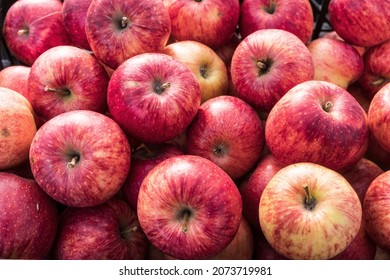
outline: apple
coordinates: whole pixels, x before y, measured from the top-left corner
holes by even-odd
[[[297,0],[293,1],[287,0],[245,0],[241,3],[239,27],[239,30],[243,38],[260,29],[280,29],[288,31],[297,36],[304,44],[308,43],[312,35],[314,27],[314,20],[313,11],[309,0]]]
[[[328,7],[328,15],[331,26],[338,34],[342,38],[347,42],[358,46],[369,47],[379,44],[389,39],[390,39],[390,23],[388,19],[390,16],[390,1],[364,0],[357,1],[351,0],[330,0]]]
[[[202,103],[214,97],[227,94],[229,85],[227,68],[223,61],[217,54],[215,51],[206,45],[196,41],[187,40],[173,43],[166,46],[163,52],[186,64],[195,75],[201,87]]]
[[[336,31],[333,30],[328,32],[322,33],[324,34],[320,37],[333,39],[345,42],[345,40],[338,35]],[[366,49],[367,48],[358,46],[351,44],[349,44],[356,48],[356,49],[361,56],[363,56],[366,50]]]
[[[172,139],[182,133],[194,118],[201,103],[201,89],[195,74],[183,63],[168,55],[160,53],[145,53],[133,57],[127,60],[117,68],[111,77],[108,87],[107,97],[109,110],[113,118],[129,136],[143,143],[156,144],[165,142]]]
[[[331,82],[345,89],[346,89],[353,83],[359,79],[363,72],[364,65],[363,64],[363,59],[356,49],[351,45],[345,42],[324,37],[320,37],[311,41],[308,45],[308,48],[312,56],[314,65],[314,80],[321,80]]]
[[[10,65],[0,71],[0,87],[5,87],[13,90],[21,94],[28,99],[28,89],[27,85],[28,77],[30,73],[31,67],[22,65]]]
[[[230,40],[226,43],[220,47],[214,50],[218,56],[222,59],[226,66],[228,71],[228,76],[230,71],[231,60],[233,56],[235,50],[241,41],[241,35],[237,33],[234,33]]]
[[[28,159],[30,146],[37,129],[31,105],[25,97],[17,92],[8,88],[0,87],[0,121],[1,125],[0,132],[0,155],[1,153],[0,162],[0,170],[3,170],[15,167],[22,163]]]
[[[220,168],[208,159],[192,155],[180,155],[166,159],[151,170],[144,179],[139,192],[137,210],[139,222],[147,237],[157,249],[161,250],[164,254],[177,259],[206,259],[221,253],[234,238],[238,230],[242,214],[242,201],[237,187],[232,179]]]
[[[126,1],[118,0],[93,0],[88,9],[86,17],[86,24],[85,28],[87,39],[92,50],[96,57],[109,67],[115,69],[127,59],[135,55],[148,52],[156,52],[160,51],[165,47],[171,32],[170,20],[167,9],[161,0],[151,0],[147,1],[131,0]]]
[[[253,231],[254,235],[254,254],[253,259],[258,260],[287,260],[287,258],[278,253],[269,243],[265,237],[261,230],[255,230]]]
[[[240,5],[239,0],[195,0],[191,1],[185,0],[177,0],[168,5],[168,11],[171,23],[171,34],[175,41],[192,40],[197,41],[206,45],[213,49],[216,49],[228,42],[235,32],[239,21]]]
[[[58,212],[56,203],[47,195],[42,190],[34,180],[28,179],[6,172],[0,172],[0,228],[1,232],[0,239],[0,259],[45,259],[49,253],[55,240],[58,220]]]
[[[263,151],[265,143],[263,125],[257,113],[248,103],[237,97],[224,95],[212,98],[201,105],[194,119],[187,129],[186,141],[187,153],[204,157],[212,161],[224,170],[231,178],[236,179],[246,174],[256,163],[259,159]]]
[[[367,232],[376,245],[385,250],[390,250],[390,229],[389,225],[390,221],[390,183],[389,185],[390,177],[390,171],[386,171],[374,179],[367,190],[363,203],[363,216],[365,220]]]
[[[122,199],[118,197],[114,197],[100,205],[89,207],[67,207],[62,214],[59,224],[58,232],[53,251],[55,259],[66,260],[79,260],[83,259],[102,260],[141,260],[145,258],[148,247],[147,239],[139,224],[136,212]]]
[[[238,45],[233,55],[231,65],[231,78],[238,97],[242,99],[259,110],[269,112],[279,99],[290,89],[301,82],[313,79],[314,75],[314,64],[310,53],[307,47],[298,37],[287,31],[275,29],[262,29],[250,34]]]
[[[32,140],[29,157],[32,172],[37,182],[44,191],[55,200],[67,206],[78,207],[96,206],[105,202],[118,192],[127,176],[130,168],[131,152],[130,146],[126,136],[117,123],[108,117],[100,113],[87,110],[76,110],[63,113],[51,119],[41,126]]]
[[[5,16],[3,29],[4,39],[7,46],[10,51],[19,61],[30,67],[40,54],[53,47],[61,45],[69,45],[71,42],[67,32],[63,23],[62,12],[63,5],[61,1],[43,0],[26,0],[22,1],[16,1],[8,10]]]
[[[362,212],[362,207],[357,194],[345,178],[337,172],[318,164],[306,162],[301,162],[286,166],[277,172],[267,185],[262,194],[259,206],[259,221],[264,235],[272,247],[280,254],[289,259],[329,259],[340,253],[355,239],[361,226]]]
[[[266,145],[277,160],[286,165],[299,162],[309,162],[316,163],[337,171],[350,169],[364,156],[368,145],[369,131],[367,121],[367,115],[356,99],[344,89],[332,83],[324,81],[306,81],[294,87],[285,94],[271,110],[266,121],[265,132]]]

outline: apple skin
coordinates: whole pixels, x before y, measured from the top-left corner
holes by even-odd
[[[211,99],[202,104],[199,109],[196,116],[187,129],[186,141],[187,153],[204,157],[212,161],[225,171],[231,178],[236,179],[246,174],[256,163],[259,159],[264,149],[265,142],[263,125],[256,111],[247,103],[238,97],[223,95]]]
[[[325,33],[320,37],[333,39],[345,42],[345,40],[338,35],[336,31],[332,30],[334,31],[330,31]],[[351,44],[349,45],[351,45],[356,49],[361,56],[363,56],[367,48],[358,46]]]
[[[31,67],[28,83],[29,92],[28,97],[36,113],[42,120],[46,121],[60,114],[73,110],[91,110],[104,114],[107,110],[107,90],[109,79],[108,74],[95,57],[89,51],[72,46],[57,46],[46,51],[38,57]]]
[[[53,47],[61,45],[69,45],[71,42],[63,23],[62,12],[62,2],[49,0],[28,0],[26,1],[16,1],[9,9],[5,17],[3,31],[4,39],[9,50],[19,61],[30,67],[40,54]]]
[[[272,248],[272,247],[267,240],[261,230],[253,230],[254,236],[254,254],[253,259],[258,260],[287,260],[287,258],[278,253],[275,249]]]
[[[45,259],[49,253],[55,240],[58,221],[58,212],[56,203],[44,192],[34,180],[23,178],[14,174],[4,172],[0,172],[0,228],[1,232],[0,241],[0,259]]]
[[[299,162],[310,162],[319,164],[337,171],[345,171],[357,163],[364,155],[367,149],[369,133],[366,114],[355,98],[344,89],[327,81],[306,81],[296,86],[284,95],[269,113],[265,127],[265,137],[267,146],[276,159],[286,165]]]
[[[201,102],[201,91],[199,83],[195,76],[185,64],[168,55],[160,53],[145,53],[133,57],[127,60],[119,67],[115,71],[111,77],[108,87],[107,97],[109,110],[113,118],[129,136],[143,143],[156,144],[166,142],[181,134],[194,118]]]
[[[179,259],[207,259],[220,253],[233,239],[238,231],[242,214],[242,201],[237,187],[232,179],[214,163],[202,157],[190,155],[182,155],[166,159],[151,170],[145,178],[139,191],[137,212],[140,224],[146,235],[156,248],[160,250],[166,255]]]
[[[217,54],[215,51],[206,45],[196,41],[185,40],[173,43],[166,46],[163,52],[186,64],[196,76],[201,88],[202,103],[214,97],[227,94],[229,85],[228,75],[226,66],[221,58]]]
[[[314,18],[312,9],[309,0],[297,0],[293,1],[287,0],[244,0],[241,4],[240,13],[239,30],[243,38],[256,31],[262,29],[280,29],[288,31],[296,35],[305,44],[309,42],[314,28]]]
[[[275,29],[262,29],[251,34],[244,39],[237,47],[233,55],[231,65],[231,78],[238,97],[242,99],[257,109],[264,111],[269,112],[276,103],[289,89],[302,82],[313,79],[314,75],[314,64],[310,52],[306,46],[298,37],[287,31]]]
[[[197,41],[206,45],[213,49],[216,49],[228,42],[236,30],[239,21],[240,5],[239,0],[198,0],[194,1],[180,0],[175,0],[168,7],[168,12],[170,17],[171,27],[171,36],[177,41],[190,40]]]
[[[62,260],[80,260],[84,259],[97,260],[141,260],[145,258],[148,247],[147,239],[139,224],[136,212],[122,199],[118,197],[114,197],[101,205],[90,207],[67,207],[62,214],[60,218],[58,232],[54,248],[54,258]]]
[[[149,52],[159,52],[165,47],[171,32],[170,18],[167,9],[161,0],[151,0],[147,1],[131,0],[126,1],[118,0],[94,0],[90,5],[87,12],[85,29],[88,42],[95,56],[109,67],[115,69],[127,59],[138,54]]]
[[[103,203],[115,195],[120,189],[130,170],[131,150],[126,136],[119,126],[113,120],[102,114],[93,111],[83,110],[76,110],[61,114],[51,119],[41,126],[35,135],[31,145],[29,159],[33,175],[37,182],[46,193],[58,202],[67,206],[78,207],[96,206]]]
[[[28,77],[30,73],[31,67],[22,65],[12,65],[5,68],[0,71],[0,87],[5,87],[13,90],[21,94],[28,99],[28,89],[27,85]]]
[[[306,162],[288,165],[277,172],[267,185],[262,194],[259,207],[259,217],[261,228],[270,245],[280,254],[289,259],[329,259],[343,251],[354,239],[357,235],[361,225],[362,213],[362,207],[356,192],[342,175],[328,168],[317,164]]]
[[[328,38],[321,37],[311,41],[308,45],[308,48],[312,56],[315,70],[314,75],[314,80],[321,80],[331,82],[345,89],[350,85],[359,79],[363,72],[364,65],[363,64],[363,59],[356,49],[351,45],[345,42]],[[325,52],[327,55],[323,56]]]
[[[369,98],[367,93],[365,89],[358,83],[360,82],[354,82],[347,87],[347,91],[355,98],[362,107],[367,114],[371,102],[371,98]]]
[[[330,0],[328,7],[328,14],[330,23],[333,29],[347,42],[358,46],[369,47],[379,44],[389,39],[390,39],[390,23],[387,18],[390,18],[390,1],[364,0],[357,1],[351,0]]]

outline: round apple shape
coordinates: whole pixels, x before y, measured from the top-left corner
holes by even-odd
[[[289,259],[329,259],[343,251],[356,237],[360,228],[362,216],[362,207],[356,192],[342,175],[326,167],[314,163],[303,162],[289,165],[277,172],[267,185],[262,194],[259,206],[259,219],[262,231],[270,244],[277,252]]]
[[[162,50],[165,46],[169,38],[171,30],[170,20],[167,9],[161,0],[151,0],[147,1],[131,0],[124,1],[120,0],[93,0],[90,5],[87,12],[85,29],[88,42],[95,56],[109,67],[115,69],[123,62],[127,59],[135,55],[148,52],[157,52]]]
[[[28,97],[37,115],[42,119],[46,121],[62,113],[74,110],[90,110],[105,113],[107,109],[107,90],[109,78],[107,73],[93,54],[83,49],[72,46],[57,46],[46,51],[38,57],[31,67],[28,83],[29,92]]]
[[[49,0],[35,0],[33,1],[16,1],[9,9],[5,17],[3,31],[4,39],[9,50],[17,59],[30,67],[40,54],[53,47],[61,45],[69,45],[71,42],[63,23],[62,12],[62,2]]]
[[[328,14],[330,23],[333,29],[347,42],[358,46],[369,47],[379,44],[389,39],[390,39],[390,23],[388,20],[390,17],[390,1],[364,0],[357,1],[351,0],[330,0],[328,7]]]
[[[263,125],[257,113],[251,106],[241,99],[237,97],[224,95],[213,98],[202,104],[199,109],[196,116],[187,129],[186,141],[187,153],[204,157],[210,160],[219,166],[230,176],[234,179],[236,179],[246,174],[253,167],[260,157],[263,151],[265,142]]]
[[[233,55],[231,65],[231,74],[232,82],[237,93],[237,96],[256,108],[263,111],[269,112],[276,103],[289,89],[302,82],[313,79],[314,75],[314,64],[310,53],[307,47],[298,37],[287,31],[275,29],[263,29],[250,34],[237,47]]]
[[[349,169],[363,157],[367,149],[369,132],[366,113],[354,97],[344,89],[332,83],[324,81],[306,81],[289,90],[278,102],[270,112],[266,121],[265,132],[266,145],[277,160],[285,164],[290,164],[300,162],[310,162],[319,164],[337,171]]]
[[[314,25],[314,18],[312,9],[309,0],[297,0],[293,1],[289,0],[244,0],[241,4],[240,13],[239,30],[244,38],[256,31],[262,29],[280,29],[288,31],[299,37],[304,44],[308,43],[313,31]]]
[[[0,239],[0,259],[45,259],[48,255],[54,242],[56,235],[58,219],[58,213],[57,206],[53,200],[45,193],[42,190],[34,180],[23,178],[14,174],[4,172],[0,172],[0,228],[1,232]]]
[[[124,130],[131,137],[141,142],[154,144],[166,142],[181,134],[194,118],[201,103],[201,91],[199,83],[195,76],[185,64],[168,55],[160,53],[145,53],[133,57],[127,60],[119,67],[115,71],[111,77],[108,87],[108,107],[113,118]]]
[[[204,259],[212,257],[220,253],[234,238],[238,230],[242,214],[242,203],[240,195],[234,182],[222,169],[212,162],[202,157],[190,155],[182,155],[166,159],[151,170],[145,178],[139,191],[137,212],[140,224],[146,235],[155,247],[165,254],[178,259]]]
[[[130,168],[131,149],[126,136],[116,122],[104,115],[93,111],[83,110],[76,110],[61,114],[51,119],[41,126],[37,132],[31,144],[29,159],[34,178],[44,191],[57,201],[67,206],[80,207],[94,206],[104,203],[118,192],[127,176]]]
[[[5,87],[13,90],[21,94],[28,99],[28,88],[27,83],[31,68],[31,67],[26,66],[22,65],[12,65],[7,67],[0,71],[0,87]]]
[[[148,246],[146,237],[139,224],[136,212],[122,199],[115,197],[100,205],[91,207],[67,207],[61,215],[56,241],[54,245],[54,255],[55,259],[66,260],[84,260],[88,259],[95,260],[140,260],[145,258]]]

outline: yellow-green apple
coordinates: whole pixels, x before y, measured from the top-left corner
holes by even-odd
[[[322,37],[310,41],[308,48],[312,56],[314,67],[314,80],[321,80],[331,82],[345,89],[350,85],[359,79],[363,72],[363,59],[356,49],[351,45],[343,41]]]
[[[302,162],[286,166],[277,172],[267,185],[262,194],[259,206],[259,219],[262,231],[270,244],[278,253],[289,259],[329,259],[340,253],[352,242],[357,235],[360,228],[362,217],[362,207],[357,194],[345,178],[337,172],[321,165],[307,162]]]
[[[30,67],[40,54],[49,49],[55,46],[63,45],[67,45],[71,43],[70,39],[63,23],[62,12],[63,5],[61,1],[43,0],[28,0],[24,1],[16,1],[8,10],[4,20],[3,33],[6,44],[11,53],[21,62]]]
[[[21,94],[25,97],[28,98],[28,90],[27,83],[31,67],[22,65],[11,65],[7,67],[0,71],[0,87],[5,87],[13,90]]]
[[[191,40],[200,42],[214,49],[218,48],[228,42],[236,30],[239,21],[240,5],[238,0],[194,0],[190,1],[186,0],[177,0],[168,5],[168,11],[171,23],[171,34],[174,39],[178,41],[187,40]]]
[[[304,44],[308,43],[313,32],[314,24],[314,18],[312,8],[309,0],[297,0],[293,1],[287,0],[244,0],[241,4],[240,13],[239,30],[243,38],[256,31],[262,29],[280,29],[288,31],[296,35]]]
[[[95,56],[109,67],[115,69],[127,59],[135,55],[148,52],[159,52],[164,48],[169,38],[171,30],[170,20],[167,9],[161,0],[151,0],[147,1],[131,0],[126,1],[118,0],[93,0],[90,5],[87,12],[85,29],[88,42]]]
[[[310,52],[304,43],[296,36],[288,31],[276,29],[262,29],[250,34],[238,45],[233,55],[231,65],[231,76],[233,84],[238,96],[251,105],[256,108],[263,111],[269,112],[279,99],[290,89],[301,82],[313,79],[314,75],[314,64]]]
[[[64,205],[75,207],[95,206],[103,203],[115,195],[120,189],[130,170],[131,151],[129,143],[125,134],[116,122],[110,118],[100,113],[88,110],[75,110],[63,113],[51,119],[43,124],[36,133],[31,144],[29,159],[33,175],[40,187],[54,199]]]
[[[166,159],[151,170],[144,179],[139,192],[137,212],[140,224],[146,235],[155,247],[168,256],[179,259],[207,259],[220,253],[233,239],[238,231],[242,214],[242,201],[237,187],[234,182],[224,171],[211,161],[202,157],[191,155],[181,155]]]
[[[189,69],[187,65],[168,55],[160,53],[143,53],[128,59],[117,68],[111,77],[108,87],[107,97],[109,110],[113,118],[124,130],[131,137],[141,142],[148,143],[163,143],[181,134],[194,118],[201,103],[201,91],[199,83],[194,73]]]
[[[109,79],[108,74],[93,54],[86,50],[72,46],[57,46],[46,51],[38,57],[31,67],[30,74],[28,78],[28,98],[31,103],[37,116],[46,121],[62,113],[74,110],[90,110],[105,113],[107,110],[107,90]]]
[[[28,100],[24,96],[17,92],[8,88],[0,87],[0,121],[1,125],[0,134],[0,155],[1,153],[0,162],[0,170],[8,169],[16,166],[22,163],[28,159],[30,146],[33,138],[37,130],[32,108]]]
[[[313,80],[304,82],[294,87],[285,94],[272,109],[267,118],[265,128],[266,145],[277,160],[285,164],[290,164],[300,162],[310,162],[319,164],[337,171],[344,171],[352,167],[364,156],[368,145],[369,131],[367,121],[367,114],[353,96],[344,89],[330,82]]]
[[[208,100],[200,106],[194,119],[187,129],[186,140],[186,145],[187,153],[204,157],[212,161],[226,172],[232,179],[236,179],[245,175],[258,161],[263,151],[265,142],[263,125],[256,111],[247,103],[238,97],[223,95]]]
[[[215,51],[206,45],[196,41],[188,40],[171,43],[166,46],[162,53],[164,53],[171,56],[187,65],[196,76],[201,88],[202,103],[214,97],[227,94],[229,85],[227,68],[222,59],[217,55]]]
[[[347,42],[358,46],[369,47],[379,44],[389,39],[390,39],[390,21],[388,20],[390,16],[390,1],[386,0],[382,1],[372,0],[362,0],[358,1],[350,0],[330,0],[328,7],[328,15],[331,26],[338,34],[342,38]]]
[[[83,259],[102,260],[140,260],[145,258],[148,247],[147,239],[139,224],[136,212],[122,199],[115,196],[104,203],[100,205],[89,207],[68,207],[62,212],[59,224],[57,236],[53,249],[54,258],[64,260],[79,260]]]
[[[58,221],[58,212],[56,203],[45,193],[42,190],[34,180],[20,177],[14,174],[4,172],[0,172],[0,228],[1,232],[0,239],[0,259],[45,259],[48,255],[54,242],[56,234]]]

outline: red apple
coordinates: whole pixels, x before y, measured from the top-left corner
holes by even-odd
[[[369,143],[367,151],[365,155],[365,157],[373,162],[378,165],[381,169],[385,171],[390,170],[390,152],[385,150],[375,139],[371,132],[370,131],[369,139]]]
[[[258,260],[287,260],[287,258],[286,258],[277,252],[269,243],[265,237],[261,230],[254,230],[254,255],[253,259]]]
[[[129,136],[141,142],[148,143],[163,143],[181,134],[186,128],[195,116],[201,101],[201,90],[197,78],[185,64],[168,55],[159,53],[145,53],[133,57],[127,60],[113,73],[108,86],[108,106],[113,118],[124,130]]]
[[[230,40],[236,30],[239,21],[240,5],[239,0],[195,0],[191,1],[185,0],[175,0],[168,7],[171,24],[171,34],[174,39],[178,41],[189,40],[197,41],[206,45],[214,49],[219,48]]]
[[[0,229],[1,233],[0,238],[0,259],[42,259],[46,258],[50,251],[54,242],[56,235],[58,219],[58,213],[57,206],[53,200],[45,194],[35,181],[30,179],[26,179],[10,173],[4,172],[0,172]]]
[[[283,96],[270,112],[266,121],[265,135],[267,147],[277,160],[285,164],[290,164],[300,162],[310,162],[319,164],[337,171],[349,169],[361,159],[367,150],[369,132],[366,113],[354,97],[344,89],[327,81],[307,81],[296,86]]]
[[[32,172],[37,182],[45,192],[57,201],[67,206],[78,207],[96,206],[103,203],[115,195],[120,189],[129,172],[131,152],[126,136],[118,125],[113,120],[102,114],[93,111],[83,110],[76,110],[61,114],[47,121],[37,132],[32,142],[29,155]]]
[[[239,27],[239,31],[244,38],[256,31],[262,29],[280,29],[288,31],[297,36],[304,44],[308,43],[313,31],[314,25],[314,18],[312,9],[309,0],[297,0],[293,1],[289,0],[245,0],[241,3]]]
[[[105,113],[107,109],[107,90],[109,79],[108,74],[95,57],[89,51],[72,46],[58,46],[46,51],[41,55],[37,59],[31,67],[28,83],[29,92],[28,97],[37,115],[42,119],[46,121],[62,113],[74,110],[90,110]]]
[[[23,1],[16,1],[9,9],[5,17],[3,31],[5,41],[8,48],[16,58],[30,67],[40,54],[53,47],[61,45],[67,45],[71,43],[63,23],[62,12],[62,2],[49,0],[25,0]]]
[[[338,40],[345,42],[344,39],[339,36],[336,31],[332,30],[334,31],[325,32],[321,37],[333,39]],[[363,56],[367,48],[354,45],[351,44],[358,52],[361,56]]]
[[[171,29],[170,21],[167,9],[161,0],[151,0],[147,1],[131,0],[126,1],[118,0],[94,0],[90,5],[87,12],[85,29],[89,44],[96,57],[109,67],[115,69],[127,59],[135,55],[148,52],[157,52],[162,50],[165,46],[170,35]]]
[[[30,67],[22,65],[12,65],[7,67],[0,71],[0,87],[5,87],[13,90],[21,94],[28,99],[28,89],[27,85],[28,77],[30,73]]]
[[[356,192],[342,175],[326,167],[314,163],[302,162],[284,167],[276,173],[267,185],[262,194],[259,207],[259,217],[261,228],[270,245],[280,254],[289,259],[329,259],[342,252],[354,239],[357,235],[361,225],[362,213],[362,207]]]
[[[214,163],[202,157],[190,155],[183,155],[169,158],[165,160],[152,169],[145,178],[139,191],[137,212],[140,224],[146,235],[156,248],[160,250],[165,254],[178,259],[207,259],[220,253],[234,238],[238,230],[242,214],[242,201],[236,185],[230,177]]]
[[[71,260],[85,259],[100,260],[104,259],[111,260],[140,260],[145,258],[148,246],[146,237],[139,224],[136,212],[123,200],[117,197],[115,197],[100,205],[91,207],[69,207],[65,209],[61,216],[58,232],[54,248],[54,259]]]
[[[279,99],[290,89],[301,82],[313,79],[314,75],[314,67],[311,55],[305,44],[296,36],[287,31],[275,29],[265,29],[254,32],[247,37],[237,46],[232,58],[231,69],[231,75],[233,84],[238,96],[254,107],[264,111],[269,112]]]

